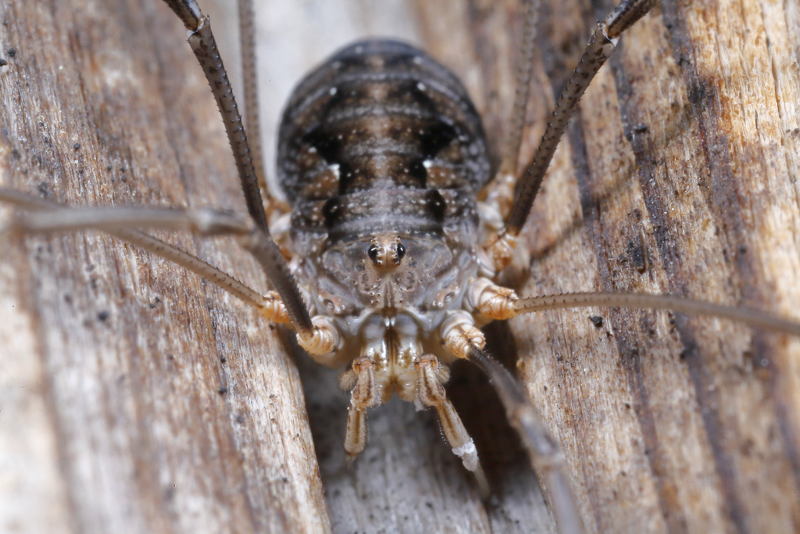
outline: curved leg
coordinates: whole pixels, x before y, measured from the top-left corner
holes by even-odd
[[[203,260],[175,246],[143,232],[124,227],[105,229],[107,233],[117,238],[135,245],[155,255],[177,264],[215,284],[220,288],[254,307],[260,309],[269,320],[275,322],[289,322],[288,316],[279,296],[274,292],[269,292],[264,296],[230,275],[214,267]],[[0,187],[0,201],[11,203],[23,209],[50,214],[57,212],[70,212],[72,208],[18,191]],[[9,229],[20,222],[12,219]],[[54,223],[56,219],[51,218],[49,222]],[[0,226],[0,234],[4,230]]]
[[[560,532],[564,534],[576,534],[584,531],[576,500],[568,478],[564,471],[564,458],[558,445],[541,422],[541,418],[531,405],[520,383],[499,363],[482,350],[473,346],[469,351],[468,359],[474,363],[488,376],[505,408],[510,423],[519,434],[530,459],[534,469],[548,491],[550,503]]]
[[[576,110],[580,99],[596,73],[612,53],[621,34],[649,11],[655,4],[657,0],[625,0],[602,22],[597,23],[578,65],[571,75],[558,99],[545,131],[533,157],[527,164],[517,180],[513,195],[514,201],[509,213],[505,220],[505,227],[489,239],[486,246],[497,270],[504,268],[511,259],[511,254],[516,244],[516,238],[527,219],[532,206],[559,142],[571,118]]]
[[[217,103],[231,147],[249,213],[259,231],[249,243],[253,248],[251,252],[259,259],[266,274],[285,304],[299,332],[310,335],[313,329],[309,312],[289,271],[285,260],[270,235],[256,172],[246,134],[230,82],[214,38],[208,17],[204,16],[195,0],[164,0],[181,20],[190,33],[188,39],[190,45],[205,74]]]
[[[446,348],[453,356],[473,362],[489,377],[506,411],[509,421],[519,435],[533,467],[548,492],[551,506],[561,533],[570,534],[583,532],[576,499],[571,489],[569,479],[564,472],[564,460],[557,443],[549,434],[537,413],[531,405],[521,384],[500,364],[489,356],[483,349],[485,338],[468,314],[454,314],[441,326],[440,335]],[[502,297],[488,285],[478,296],[478,314],[481,302],[488,303]],[[513,303],[516,298],[513,294],[506,297]]]

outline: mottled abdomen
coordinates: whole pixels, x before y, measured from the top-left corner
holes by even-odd
[[[279,134],[278,165],[281,184],[294,208],[292,224],[295,231],[327,234],[333,240],[384,231],[435,233],[452,225],[474,225],[477,217],[474,200],[476,192],[489,178],[490,168],[486,143],[480,119],[464,88],[454,75],[423,52],[406,44],[384,40],[369,40],[356,43],[339,51],[305,78],[295,90],[285,110]]]

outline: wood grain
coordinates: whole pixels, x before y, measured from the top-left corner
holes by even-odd
[[[84,234],[3,240],[2,375],[2,496],[0,530],[7,532],[316,532],[330,528],[297,371],[268,326],[246,307],[191,274],[100,234]],[[2,55],[9,62],[0,75],[2,183],[71,204],[200,205],[245,209],[224,132],[201,71],[195,65],[180,24],[161,2],[57,1],[47,2],[4,2],[0,8]],[[170,239],[258,287],[266,287],[262,274],[234,243],[200,241],[184,235]]]
[[[450,389],[488,465],[496,494],[485,503],[444,445],[431,415],[399,402],[371,412],[369,449],[350,469],[341,454],[346,399],[335,386],[335,373],[296,357],[305,391],[301,392],[297,369],[272,330],[243,305],[181,270],[101,235],[77,235],[0,239],[0,530],[12,532],[242,532],[255,531],[548,532],[554,529],[532,474],[489,388],[472,370],[457,366]],[[586,96],[580,114],[562,143],[526,231],[530,254],[508,277],[525,295],[593,289],[661,291],[799,316],[792,304],[800,299],[800,220],[798,208],[798,6],[796,2],[669,1],[631,30]],[[581,310],[518,319],[493,329],[494,351],[517,366],[533,401],[563,446],[588,529],[595,532],[793,532],[800,527],[800,342],[725,322],[648,312]],[[159,2],[65,0],[36,2],[10,1],[0,7],[0,100],[0,182],[74,204],[206,205],[244,210],[221,123],[178,23]],[[490,138],[498,146],[513,88],[511,62],[520,21],[518,1],[362,2],[258,2],[265,130],[271,133],[289,88],[309,68],[355,36],[386,34],[418,42],[460,75],[483,112]],[[529,121],[529,152],[560,84],[578,57],[592,22],[610,10],[611,2],[544,1]],[[173,241],[259,287],[266,287],[258,270],[234,244],[175,236]],[[224,3],[213,19],[218,35],[236,36]],[[602,316],[603,327],[595,327],[588,316]]]

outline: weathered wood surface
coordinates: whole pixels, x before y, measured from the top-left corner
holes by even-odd
[[[2,282],[0,457],[1,464],[0,532],[319,532],[330,526],[312,446],[298,373],[267,325],[247,308],[196,277],[100,234],[84,234],[3,241]],[[223,128],[201,71],[195,66],[181,25],[161,1],[29,1],[0,3],[0,40],[6,65],[0,74],[2,183],[73,204],[143,204],[167,206],[203,205],[245,210]],[[258,287],[264,287],[263,275],[233,242],[203,241],[176,235],[173,241]]]
[[[796,317],[800,287],[800,212],[798,202],[798,4],[751,1],[668,2],[629,33],[582,103],[582,114],[570,130],[528,227],[533,259],[522,293],[528,294],[587,289],[656,291],[754,307]],[[593,531],[796,532],[800,527],[800,347],[799,340],[757,332],[724,321],[687,319],[658,313],[604,311],[548,314],[511,323],[522,377],[565,451],[588,524]],[[549,3],[552,18],[540,40],[544,61],[536,76],[544,88],[560,82],[565,62],[601,7],[569,1]],[[596,313],[605,318],[603,328],[595,328],[587,317]]]
[[[528,532],[553,530],[532,476],[487,386],[467,369],[457,369],[451,390],[481,448],[497,493],[485,504],[440,439],[431,416],[399,403],[372,412],[369,448],[352,469],[345,467],[341,446],[346,398],[335,387],[335,374],[297,358],[306,391],[303,398],[296,368],[271,329],[237,301],[164,262],[100,235],[83,234],[0,241],[0,530],[13,532],[336,531]],[[797,177],[800,10],[796,2],[668,2],[634,28],[588,94],[567,141],[563,142],[528,230],[531,264],[516,277],[524,294],[593,289],[633,289],[689,295],[799,316],[791,304],[800,301],[800,225]],[[796,531],[800,526],[800,343],[716,320],[690,320],[661,313],[584,310],[519,319],[495,331],[495,351],[520,360],[519,371],[552,431],[563,445],[585,520],[590,531]],[[159,1],[10,1],[0,5],[0,89],[0,182],[72,203],[243,206],[220,122],[178,24]],[[344,9],[327,2],[258,2],[265,129],[270,134],[289,87],[313,64],[357,35],[389,34],[419,42],[460,74],[481,108],[493,140],[497,143],[512,92],[509,55],[519,26],[517,2],[354,2]],[[565,0],[545,2],[530,116],[534,136],[539,132],[554,92],[579,54],[592,22],[611,6]],[[236,245],[177,236],[175,241],[260,288],[264,278]],[[230,17],[217,15],[214,27],[221,33]],[[602,328],[593,327],[590,314],[604,317]]]

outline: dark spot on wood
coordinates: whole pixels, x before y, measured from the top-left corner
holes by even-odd
[[[5,59],[1,58],[0,59],[0,67],[8,65],[8,63]]]
[[[103,310],[97,313],[97,319],[102,322],[106,322],[108,319],[110,315],[108,311]]]
[[[217,389],[217,393],[222,396],[223,396],[228,393],[228,388],[224,386],[222,386]]]
[[[642,244],[643,243],[638,243],[633,240],[630,240],[627,245],[627,253],[635,269],[640,273],[644,273],[647,269],[647,261],[646,252]]]
[[[603,326],[604,322],[603,318],[600,316],[589,316],[589,319],[593,324],[596,328],[600,328]]]
[[[73,146],[73,150],[76,151],[80,150],[81,146],[81,144],[79,143],[74,143]]]
[[[9,48],[7,51],[7,55],[11,58],[15,58],[17,53],[17,50],[14,48]]]
[[[689,84],[688,98],[690,103],[696,106],[702,106],[705,101],[713,97],[713,89],[708,83],[698,79],[697,81]]]

